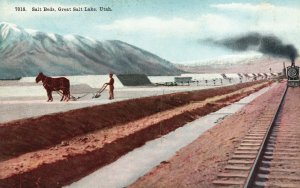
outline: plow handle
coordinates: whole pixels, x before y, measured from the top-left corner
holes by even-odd
[[[102,86],[97,93],[100,93],[104,91],[104,90],[107,86],[106,82],[105,84],[102,85]]]

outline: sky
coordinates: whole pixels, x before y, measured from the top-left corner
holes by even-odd
[[[284,1],[280,0],[242,0],[238,1],[230,0],[156,0],[54,0],[50,1],[30,0],[0,0],[0,22],[7,22],[12,23],[24,28],[37,30],[50,33],[55,33],[63,35],[74,34],[92,38],[102,41],[107,40],[120,40],[136,46],[153,53],[163,58],[175,63],[189,63],[217,58],[260,55],[256,52],[236,52],[216,46],[212,46],[201,41],[208,38],[221,39],[228,37],[236,36],[250,32],[257,32],[265,34],[270,34],[280,37],[286,44],[293,44],[300,50],[300,1],[296,0],[288,0]],[[98,11],[83,11],[78,12],[72,11],[63,12],[58,10],[59,7],[64,8],[83,7],[95,7]],[[52,7],[57,10],[54,12],[40,11],[36,12],[32,11],[32,7]],[[110,7],[113,11],[100,11],[98,7]],[[26,11],[16,11],[14,7],[25,7]]]

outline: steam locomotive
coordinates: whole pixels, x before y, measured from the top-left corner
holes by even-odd
[[[288,78],[287,85],[290,87],[296,87],[300,86],[299,73],[299,66],[295,66],[295,64],[293,61],[290,67],[289,65],[287,68],[287,80]]]

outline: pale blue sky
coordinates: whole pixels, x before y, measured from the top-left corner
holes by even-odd
[[[19,0],[0,0],[0,10],[1,14],[0,21],[8,22],[16,24],[24,28],[39,30],[44,32],[55,33],[63,35],[70,34],[74,34],[91,37],[100,40],[121,40],[145,49],[175,63],[215,58],[238,53],[196,42],[200,39],[210,37],[219,39],[224,37],[236,35],[251,31],[255,31],[270,34],[274,34],[289,43],[294,43],[299,49],[300,45],[300,40],[298,36],[300,32],[300,1],[263,1],[259,0],[243,1],[226,1],[218,0],[214,1],[204,0],[147,0],[69,0],[43,1],[33,0],[29,1]],[[31,7],[44,7],[44,6],[57,8],[60,7],[80,7],[88,6],[97,7],[101,6],[105,7],[109,6],[112,10],[111,12],[69,12],[65,13],[61,12],[32,12]],[[25,6],[28,11],[24,12],[15,12],[14,6]]]

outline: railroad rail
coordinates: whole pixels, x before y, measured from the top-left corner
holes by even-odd
[[[283,106],[288,89],[286,86],[281,96],[280,94],[273,98],[273,102],[266,106],[263,114],[255,121],[254,125],[243,139],[240,144],[236,149],[222,172],[218,174],[217,179],[212,183],[217,187],[242,187],[246,188],[259,187],[300,187],[300,126],[297,127],[298,131],[294,131],[297,125],[292,122],[288,124],[280,122],[282,121]],[[295,167],[293,164],[299,165]]]

